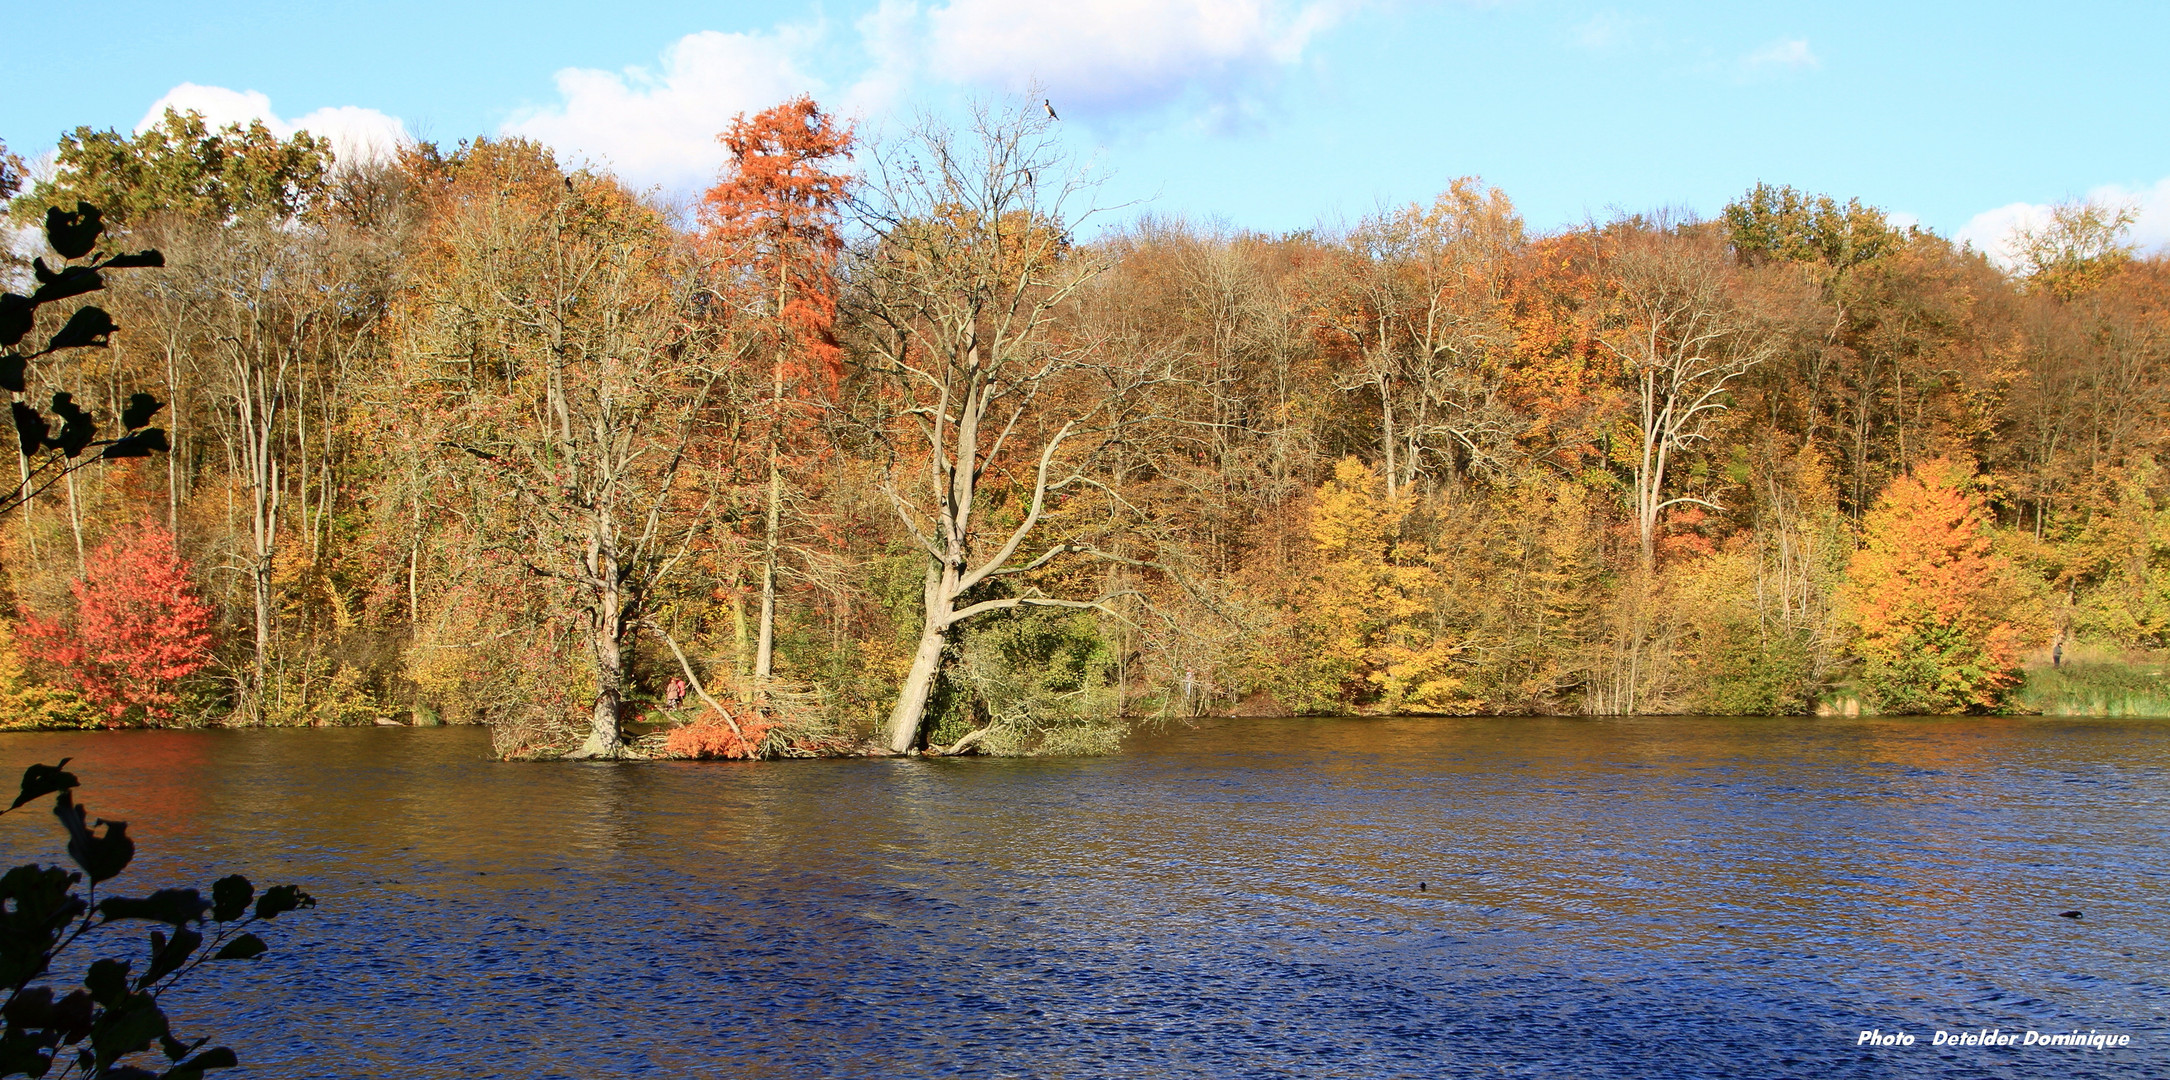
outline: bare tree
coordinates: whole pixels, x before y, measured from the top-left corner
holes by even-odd
[[[1428,207],[1411,204],[1367,217],[1344,239],[1342,260],[1319,286],[1327,295],[1321,328],[1344,345],[1356,362],[1337,379],[1342,390],[1368,390],[1379,400],[1381,467],[1390,499],[1414,487],[1429,465],[1494,472],[1522,426],[1500,400],[1498,370],[1508,339],[1499,315],[1501,265],[1522,242],[1522,222],[1502,193],[1468,177],[1458,179]]]
[[[186,335],[171,334],[168,356],[173,368],[189,362],[209,405],[208,417],[242,501],[236,508],[246,519],[236,530],[242,541],[226,566],[244,579],[251,604],[251,653],[241,708],[260,719],[275,646],[277,600],[273,583],[291,472],[287,409],[324,313],[317,301],[315,254],[305,250],[302,233],[267,224],[223,228],[185,228],[174,231],[174,275],[164,285],[181,303],[169,314],[201,328],[195,356],[182,359]]]
[[[545,583],[580,628],[593,663],[595,691],[585,736],[567,757],[628,757],[619,715],[630,681],[633,640],[646,631],[684,655],[654,615],[659,589],[684,562],[716,505],[696,458],[714,447],[714,395],[723,378],[689,314],[694,281],[662,217],[606,178],[560,172],[546,150],[521,140],[474,144],[443,191],[422,263],[421,309],[410,313],[404,346],[412,423],[455,464],[460,481],[502,505],[514,534],[496,538],[497,556]]]
[[[872,148],[866,193],[856,206],[867,237],[852,266],[853,302],[865,333],[865,359],[886,394],[893,459],[885,490],[901,522],[926,556],[921,636],[881,741],[890,752],[906,753],[918,738],[943,657],[958,625],[982,613],[1028,605],[1092,608],[1105,601],[1049,597],[1028,588],[1019,595],[974,597],[974,591],[996,579],[1036,571],[1079,547],[1060,542],[1027,559],[1019,554],[1043,523],[1051,496],[1086,481],[1071,444],[1100,409],[1096,401],[1063,398],[1064,378],[1088,364],[1090,346],[1057,333],[1057,313],[1102,266],[1074,247],[1071,230],[1092,211],[1076,209],[1091,187],[1058,146],[1048,118],[1020,105],[977,108],[966,136],[926,119],[900,139]],[[989,523],[980,499],[996,483],[1029,492],[1006,523]]]
[[[1690,494],[1667,497],[1667,482],[1676,455],[1707,441],[1719,416],[1730,406],[1730,382],[1775,354],[1775,344],[1731,298],[1722,254],[1695,237],[1620,225],[1611,267],[1616,287],[1617,310],[1599,339],[1618,359],[1631,386],[1637,411],[1632,427],[1636,442],[1628,465],[1643,569],[1655,567],[1655,533],[1664,510],[1683,504],[1723,509],[1711,500]]]

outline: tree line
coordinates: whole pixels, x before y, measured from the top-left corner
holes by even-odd
[[[1991,712],[2012,709],[2030,665],[2159,649],[2170,626],[2170,526],[2163,473],[2170,272],[2125,241],[2129,210],[2074,203],[2016,239],[2016,270],[1854,201],[1759,184],[1711,220],[1655,212],[1533,233],[1503,191],[1461,177],[1427,204],[1384,207],[1352,224],[1277,235],[1151,216],[1111,219],[1044,114],[1000,104],[870,141],[802,98],[738,120],[721,136],[731,162],[694,207],[676,207],[519,138],[407,146],[385,161],[335,162],[327,142],[175,114],[136,136],[77,128],[40,181],[4,172],[17,223],[87,202],[127,244],[162,250],[166,266],[108,284],[111,339],[37,368],[18,403],[59,389],[110,417],[145,389],[166,401],[170,454],[105,461],[32,493],[0,541],[16,618],[0,663],[0,703],[19,724],[489,722],[505,755],[1074,752],[1110,747],[1129,719],[1223,713]]]

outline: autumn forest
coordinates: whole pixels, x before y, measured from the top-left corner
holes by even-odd
[[[52,207],[98,206],[116,244],[162,251],[166,265],[111,275],[98,299],[119,330],[31,365],[21,402],[67,394],[110,428],[138,392],[157,397],[171,452],[78,465],[42,487],[20,453],[19,507],[0,522],[7,640],[0,652],[0,725],[19,727],[488,723],[503,756],[798,756],[841,753],[1089,753],[1110,749],[1130,726],[1200,715],[1985,713],[2110,708],[2170,638],[2170,262],[2127,244],[2128,209],[2076,202],[2016,241],[2013,268],[1840,194],[1759,184],[1709,219],[1657,209],[1538,232],[1480,178],[1441,178],[1437,199],[1284,235],[1106,205],[1040,105],[986,104],[969,124],[861,134],[803,97],[740,119],[720,136],[733,162],[696,201],[674,203],[516,138],[408,146],[377,161],[335,162],[328,142],[176,115],[137,135],[77,128],[38,179],[10,159],[0,189],[26,238]],[[15,291],[58,257],[25,247],[8,269]]]

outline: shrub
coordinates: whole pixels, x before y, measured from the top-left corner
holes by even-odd
[[[742,707],[733,712],[731,718],[736,724],[736,730],[712,710],[705,711],[693,721],[672,727],[666,734],[663,744],[663,756],[687,759],[753,759],[761,756],[764,737],[777,725],[750,708]]]
[[[92,728],[98,726],[100,713],[76,691],[44,684],[31,679],[25,669],[13,632],[0,625],[0,730],[39,730]]]

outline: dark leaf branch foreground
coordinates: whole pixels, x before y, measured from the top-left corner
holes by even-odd
[[[33,764],[24,773],[18,797],[2,814],[11,813],[47,795],[55,795],[54,812],[68,834],[67,852],[79,870],[25,864],[0,875],[0,1007],[0,1076],[196,1079],[208,1070],[235,1066],[238,1058],[227,1046],[206,1047],[207,1037],[185,1042],[174,1035],[158,998],[206,963],[254,959],[269,948],[252,927],[298,909],[315,907],[315,899],[291,884],[259,891],[238,873],[217,880],[207,898],[195,888],[163,888],[142,897],[96,896],[99,884],[119,876],[136,852],[125,822],[94,819],[72,796],[78,782],[64,759],[56,765]],[[149,931],[140,972],[132,961],[107,957],[89,961],[77,986],[60,995],[49,979],[57,956],[86,937],[128,920],[159,924]],[[155,1049],[163,1056],[163,1066],[140,1064],[126,1060]]]
[[[20,506],[90,461],[147,457],[170,449],[165,430],[147,426],[164,405],[149,394],[135,393],[121,412],[122,434],[101,441],[98,421],[65,391],[52,394],[49,418],[26,400],[32,363],[66,349],[107,347],[118,326],[105,310],[92,304],[79,307],[40,349],[26,346],[41,307],[104,289],[106,270],[165,266],[159,250],[99,254],[95,249],[105,227],[100,209],[79,201],[74,211],[49,208],[45,221],[46,241],[63,262],[55,269],[41,257],[32,261],[36,287],[30,294],[0,293],[0,377],[0,388],[12,393],[10,413],[23,457],[37,464],[26,469],[20,486],[0,500],[0,514]],[[83,456],[93,446],[100,449],[92,458]]]

